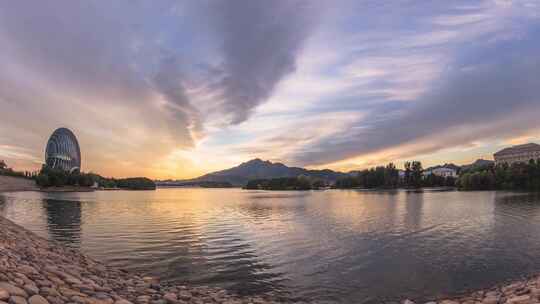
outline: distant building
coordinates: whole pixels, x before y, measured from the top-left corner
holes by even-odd
[[[61,169],[68,172],[80,171],[81,165],[81,154],[78,142],[73,132],[66,128],[59,128],[53,132],[47,143],[45,154],[45,159],[46,165],[52,168]]]
[[[534,160],[540,159],[540,145],[533,143],[527,143],[529,144],[518,145],[503,149],[499,151],[494,154],[495,163],[498,164],[506,163],[510,165],[510,164],[522,162],[522,163],[529,162],[531,159]]]
[[[456,177],[458,176],[457,171],[456,169],[444,167],[436,167],[434,168],[425,170],[423,174],[426,176],[433,174],[434,175],[444,177]]]

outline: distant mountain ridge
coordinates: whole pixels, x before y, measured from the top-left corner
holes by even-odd
[[[471,164],[461,166],[462,171],[463,170],[467,170],[475,168],[482,168],[487,167],[491,165],[494,165],[495,162],[491,160],[479,159],[477,160]]]
[[[348,176],[347,174],[326,169],[322,170],[310,170],[298,167],[290,167],[278,162],[274,163],[270,161],[264,161],[258,158],[256,158],[232,168],[206,174],[197,178],[188,180],[180,181],[185,183],[208,182],[228,182],[236,186],[244,186],[249,180],[258,179],[264,179],[284,177],[296,177],[300,175],[331,182],[335,182],[337,179]]]

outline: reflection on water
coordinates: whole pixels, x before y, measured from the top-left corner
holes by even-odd
[[[272,291],[284,295],[332,303],[372,303],[409,297],[422,300],[489,286],[524,275],[540,272],[540,199],[539,194],[498,192],[315,191],[307,192],[271,192],[234,189],[164,189],[153,192],[111,192],[46,194],[29,192],[0,194],[0,214],[45,237],[76,247],[97,258],[113,265],[154,275],[176,282],[222,286],[240,293],[258,293]]]
[[[77,201],[66,201],[44,198],[42,205],[46,215],[48,232],[49,236],[53,239],[69,246],[78,248],[80,246],[81,224],[81,202]]]

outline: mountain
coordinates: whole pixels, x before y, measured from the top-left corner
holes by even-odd
[[[322,170],[312,170],[296,167],[289,167],[281,163],[275,163],[268,161],[264,161],[257,158],[241,164],[235,167],[228,169],[207,174],[194,179],[189,180],[179,181],[185,183],[216,182],[227,182],[237,186],[244,186],[249,180],[258,179],[265,179],[283,177],[296,177],[301,175],[330,182],[334,182],[338,179],[347,176],[347,174],[326,169]]]

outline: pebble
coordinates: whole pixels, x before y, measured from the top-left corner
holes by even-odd
[[[0,289],[0,301],[8,300],[10,296],[9,292],[3,289]]]
[[[145,295],[141,295],[143,296],[139,296],[136,298],[136,302],[139,303],[147,303],[151,300],[151,296]]]
[[[22,289],[11,284],[6,282],[0,282],[0,289],[6,290],[10,295],[15,296],[20,296],[25,298],[28,297],[27,293]]]
[[[497,304],[499,300],[498,297],[492,296],[488,296],[482,300],[482,303],[485,304]]]
[[[104,292],[99,292],[94,295],[97,299],[99,299],[103,300],[108,299],[110,298],[109,294],[108,294]]]
[[[81,296],[76,295],[71,297],[71,300],[76,303],[85,304],[86,302],[86,298]]]
[[[508,299],[506,303],[511,304],[528,304],[530,301],[531,300],[529,295],[521,295],[519,296],[515,296]]]
[[[23,273],[28,274],[34,274],[38,273],[36,269],[33,267],[26,265],[21,265],[16,269]]]
[[[166,293],[163,297],[163,299],[167,301],[167,303],[172,304],[177,303],[178,301],[177,295],[173,293]]]
[[[43,297],[39,295],[34,295],[30,297],[28,301],[29,303],[30,304],[49,304],[49,302]]]
[[[29,284],[27,284],[23,286],[24,290],[30,295],[34,295],[39,293],[39,288],[37,286]]]
[[[27,304],[27,302],[25,298],[20,296],[11,296],[9,300],[10,303],[13,304]]]

